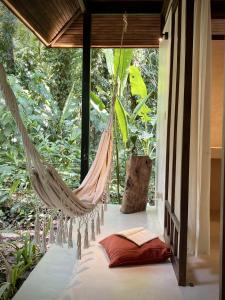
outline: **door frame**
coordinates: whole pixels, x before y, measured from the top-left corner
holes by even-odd
[[[177,279],[179,285],[184,286],[186,285],[187,261],[187,244],[188,222],[188,209],[189,187],[189,165],[190,143],[191,108],[192,80],[192,60],[193,44],[194,0],[178,0],[174,0],[170,8],[172,11],[171,48],[170,75],[168,109],[167,134],[166,161],[165,194],[165,206],[164,229],[164,234],[166,242],[170,244],[173,254],[172,259],[171,259]],[[182,15],[182,5],[183,1],[186,1],[185,20],[186,27],[185,32],[185,60],[184,64],[185,68],[184,75],[184,87],[183,110],[182,139],[181,168],[181,181],[180,196],[181,194],[179,216],[176,216],[175,209],[176,166],[177,147],[177,135],[179,94],[180,76],[180,64],[181,60],[180,56],[181,42],[181,33]],[[173,66],[175,37],[175,14],[178,8],[178,18],[177,35],[178,39],[177,44],[177,69],[178,70],[173,70]],[[174,126],[173,131],[172,163],[171,166],[169,160],[170,156],[170,147],[171,125],[172,117],[173,117]],[[176,88],[174,100],[173,98],[173,72],[176,71]],[[172,114],[172,101],[175,101],[175,108],[174,117]],[[169,190],[169,180],[171,180],[171,190]],[[172,168],[172,173],[170,173],[170,168]],[[171,201],[168,200],[170,196]]]
[[[220,300],[224,300],[225,298],[225,92],[224,94],[224,98],[223,105],[224,109],[223,114],[223,134],[222,151],[221,172],[221,194],[220,213],[220,265],[219,286],[219,298]],[[225,85],[225,69],[224,71],[224,87]],[[224,52],[224,63],[225,61],[225,50]]]

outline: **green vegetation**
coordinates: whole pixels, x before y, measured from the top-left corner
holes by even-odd
[[[0,249],[1,267],[5,272],[1,277],[2,283],[0,287],[0,299],[7,300],[13,296],[29,273],[32,269],[37,263],[42,256],[39,250],[35,244],[31,241],[29,235],[24,235],[21,241],[23,245],[19,247],[16,242],[8,242],[1,245]]]
[[[0,3],[0,61],[4,66],[7,72],[9,81],[18,100],[21,114],[32,140],[43,157],[57,168],[69,186],[73,189],[79,185],[80,159],[81,87],[82,61],[82,49],[53,49],[45,48],[29,30],[23,25]],[[111,184],[111,198],[114,203],[119,202],[123,193],[125,177],[125,164],[128,157],[133,153],[149,155],[154,161],[155,151],[157,97],[158,49],[114,49],[92,49],[91,80],[90,149],[91,162],[94,157],[101,133],[106,125],[112,97],[114,82],[118,75],[119,91],[116,103],[116,114],[114,130],[115,150],[115,166]],[[20,135],[2,97],[0,96],[0,215],[0,231],[33,229],[36,209],[42,206],[32,190],[26,169],[25,157]],[[0,286],[0,295],[5,290],[8,296],[2,299],[10,299],[11,291],[18,287],[18,280],[35,262],[37,253],[29,239],[23,239],[20,243],[20,247],[14,249],[17,259],[13,261],[13,267],[6,283]],[[21,262],[24,257],[21,253],[28,246],[30,255],[34,255],[29,263]],[[154,201],[154,167],[150,190],[150,201]],[[0,263],[8,261],[1,254]],[[0,276],[0,284],[6,280]],[[6,267],[2,270],[6,277]]]

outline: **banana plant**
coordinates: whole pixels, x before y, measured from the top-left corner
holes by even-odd
[[[141,75],[141,73],[138,67],[131,65],[133,54],[132,49],[105,49],[104,52],[108,71],[113,83],[111,91],[111,96],[116,91],[112,90],[117,86],[117,95],[115,103],[115,116],[116,114],[114,130],[116,163],[117,193],[117,199],[120,204],[120,170],[117,127],[119,129],[123,142],[126,148],[131,148],[132,143],[133,145],[131,150],[133,154],[136,154],[136,142],[139,140],[146,155],[148,156],[153,134],[148,132],[148,124],[151,120],[150,115],[151,110],[146,103],[153,93],[147,93],[147,88]],[[136,98],[137,104],[133,111],[129,113],[126,111],[125,107],[127,99],[124,96],[126,87],[128,83],[128,77],[129,79],[131,95]],[[99,113],[106,110],[105,104],[99,96],[92,92],[90,93],[92,107],[93,106]],[[102,91],[106,94],[108,92]]]
[[[117,128],[118,127],[120,131],[124,143],[126,146],[128,139],[128,128],[127,113],[122,103],[121,98],[122,98],[124,89],[126,85],[129,72],[129,67],[131,63],[133,52],[131,49],[105,49],[104,52],[106,60],[107,67],[113,84],[111,92],[112,97],[114,93],[115,86],[117,86],[117,92],[115,104],[115,113],[116,117],[114,129],[115,133],[115,143],[116,165],[117,189],[117,199],[120,204],[120,171],[118,143]],[[95,108],[97,105],[97,110],[100,111],[104,108],[104,104],[98,96],[91,92],[91,103]]]
[[[118,91],[118,95],[115,104],[115,112],[118,126],[125,146],[128,147],[131,143],[135,146],[136,141],[139,140],[146,155],[149,154],[149,150],[153,134],[148,132],[148,123],[151,122],[150,114],[151,110],[146,103],[153,93],[147,93],[147,88],[141,75],[139,68],[131,64],[133,53],[131,49],[105,49],[104,52],[108,71],[114,83],[114,87],[117,83]],[[124,97],[124,90],[127,85],[128,79],[130,83],[131,95],[137,97],[137,104],[134,110],[130,113],[127,112],[123,103],[127,100]],[[99,112],[106,108],[103,102],[95,93],[91,92],[91,103]],[[145,128],[140,130],[137,125],[137,119],[139,118]]]
[[[147,88],[141,75],[139,68],[135,66],[130,66],[129,71],[131,91],[132,96],[137,97],[137,105],[134,109],[132,113],[129,117],[129,123],[132,128],[132,132],[129,140],[133,145],[132,152],[136,154],[136,143],[138,139],[141,144],[145,155],[151,155],[154,151],[154,145],[152,142],[153,132],[149,132],[148,124],[151,123],[154,125],[155,120],[152,120],[150,116],[151,109],[146,103],[148,99],[152,96],[153,91],[147,94]],[[141,126],[137,121],[138,117],[141,121]],[[144,131],[143,129],[144,126]]]
[[[124,107],[121,100],[123,96],[124,89],[126,86],[129,73],[129,68],[132,60],[133,54],[133,49],[104,49],[104,52],[106,60],[107,67],[115,88],[115,84],[117,84],[118,91],[117,96],[115,103],[115,112],[118,124],[123,141],[126,146],[128,139],[128,122],[127,118],[128,114]],[[91,102],[94,107],[97,106],[97,109],[101,111],[103,107],[105,108],[103,101],[95,94],[92,91],[91,96]],[[111,92],[113,95],[113,87]]]

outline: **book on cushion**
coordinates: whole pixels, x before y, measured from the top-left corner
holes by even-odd
[[[141,246],[147,242],[148,242],[154,239],[158,238],[158,235],[154,233],[153,233],[149,230],[142,227],[135,227],[137,228],[133,228],[126,230],[121,231],[115,234],[122,236],[131,241],[135,243],[136,245]]]

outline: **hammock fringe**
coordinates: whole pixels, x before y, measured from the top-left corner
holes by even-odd
[[[72,238],[73,228],[73,218],[70,218],[69,226],[68,241],[68,248],[73,248],[73,242]]]
[[[86,222],[85,227],[84,243],[84,249],[85,249],[89,248],[89,244],[88,233],[88,222]]]
[[[54,244],[55,242],[55,237],[54,226],[53,219],[50,215],[50,229],[49,238],[49,242],[50,244]]]
[[[95,241],[95,223],[94,218],[92,218],[91,223],[91,240],[94,241]]]
[[[96,227],[96,233],[98,236],[101,232],[100,225],[100,219],[99,210],[97,214]]]
[[[81,237],[80,228],[78,228],[77,233],[77,259],[80,260],[81,260]]]
[[[102,202],[101,209],[101,225],[104,225],[104,205]]]
[[[46,242],[46,218],[45,216],[43,223],[43,227],[42,238],[41,251],[42,253],[46,253],[47,249]]]

